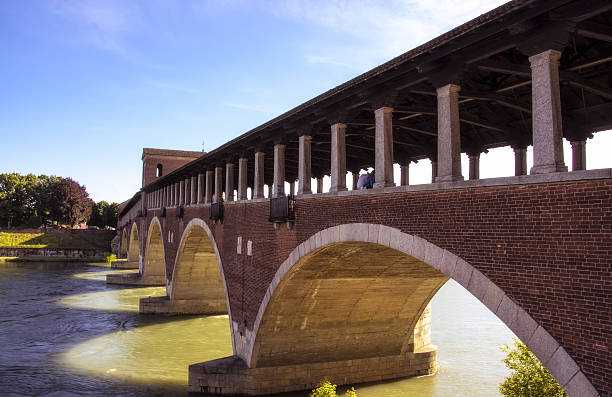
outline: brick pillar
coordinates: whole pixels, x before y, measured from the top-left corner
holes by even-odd
[[[238,172],[238,187],[237,200],[247,200],[247,184],[248,158],[240,157],[238,163],[239,167]]]
[[[478,154],[471,154],[468,156],[469,160],[469,179],[472,180],[476,179],[480,179],[479,174],[479,165],[480,155]]]
[[[572,171],[586,170],[586,139],[581,141],[571,141],[572,153]]]
[[[214,202],[221,202],[223,201],[222,197],[223,189],[223,168],[218,166],[216,167],[215,168],[215,183],[214,198]]]
[[[514,152],[515,160],[515,176],[527,175],[527,148],[513,148]]]
[[[252,197],[255,198],[264,198],[264,152],[255,152],[254,177],[254,185]]]
[[[227,162],[226,165],[226,175],[225,200],[228,201],[233,201],[234,199],[234,164],[232,163]]]
[[[273,191],[272,196],[277,197],[283,193],[284,195],[285,169],[285,144],[274,144],[274,168],[273,187]]]
[[[205,175],[201,173],[199,175],[198,173],[197,194],[197,204],[199,204],[203,203],[203,198],[205,182]]]
[[[318,177],[317,180],[317,186],[316,193],[323,193],[323,177]]]
[[[214,171],[210,170],[206,170],[206,179],[204,203],[208,204],[212,203],[212,199],[214,187],[214,181],[213,183],[214,175]]]
[[[400,176],[400,185],[403,186],[408,186],[409,184],[409,163],[405,164],[407,165],[401,165],[400,168],[401,173]]]
[[[464,179],[461,172],[461,157],[460,126],[458,100],[458,94],[460,86],[452,84],[448,84],[437,89],[438,115],[438,149],[437,156],[438,166],[436,182],[450,182]]]
[[[533,174],[568,171],[563,158],[561,107],[561,102],[559,80],[559,60],[561,52],[554,50],[548,50],[529,57],[532,73],[532,106],[534,162],[530,173]]]
[[[307,135],[303,135],[299,137],[299,154],[298,177],[298,195],[307,194],[312,193],[311,188],[311,143],[312,137]]]
[[[184,192],[185,194],[185,181],[183,180],[182,179],[179,183],[179,198],[178,205],[183,205],[184,203],[185,198]]]
[[[197,202],[197,196],[198,180],[197,176],[193,176],[192,178],[191,176],[190,187],[190,192],[191,194],[190,199],[190,204],[194,206]]]
[[[190,204],[191,194],[191,178],[187,178],[185,179],[184,188],[184,200],[183,204],[186,206]]]
[[[346,124],[340,123],[336,123],[331,126],[331,183],[330,192],[346,191],[346,146],[345,142]]]
[[[392,116],[393,108],[389,107],[382,107],[375,110],[375,181],[374,188],[395,186],[393,171],[393,143]]]
[[[352,177],[351,190],[357,190],[357,186],[359,177],[359,170],[352,172]]]

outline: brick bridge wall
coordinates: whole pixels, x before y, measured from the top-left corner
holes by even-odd
[[[420,237],[459,256],[482,272],[528,313],[566,349],[603,396],[612,396],[609,380],[612,376],[611,334],[612,318],[612,179],[519,185],[342,196],[323,195],[311,196],[297,201],[295,227],[289,231],[284,225],[276,231],[268,220],[268,201],[251,201],[226,204],[223,225],[209,222],[209,206],[186,207],[184,219],[177,219],[172,208],[168,209],[166,218],[161,218],[168,277],[171,277],[177,251],[184,228],[192,218],[200,218],[206,221],[211,230],[219,250],[228,289],[232,320],[251,331],[264,296],[279,267],[295,247],[323,229],[347,223],[362,223],[383,224]],[[159,210],[149,210],[146,219],[138,218],[141,246],[152,218],[159,215]],[[247,257],[245,245],[248,240],[253,241],[253,255]],[[237,255],[237,236],[242,236],[243,254]],[[172,244],[168,242],[168,232],[173,234]]]

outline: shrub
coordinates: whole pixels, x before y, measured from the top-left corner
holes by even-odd
[[[338,397],[336,390],[337,385],[333,385],[327,380],[322,380],[316,388],[311,391],[310,397]],[[353,386],[351,389],[347,390],[346,397],[358,397]]]
[[[513,371],[511,375],[506,378],[499,388],[500,392],[507,397],[567,397],[567,395],[559,384],[537,358],[522,342],[515,340],[513,349],[508,345],[501,346],[503,351],[508,353],[503,362]]]
[[[110,265],[111,263],[117,259],[115,254],[109,253],[105,256],[105,259],[106,263]]]

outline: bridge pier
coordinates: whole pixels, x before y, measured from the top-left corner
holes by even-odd
[[[437,355],[437,348],[431,345],[421,350],[400,355],[328,362],[256,368],[248,368],[242,359],[232,356],[196,364],[189,365],[189,376],[188,391],[221,395],[244,395],[253,396],[312,389],[324,378],[335,384],[347,385],[434,374],[437,369],[436,359]]]
[[[166,295],[159,297],[149,297],[140,299],[139,306],[139,314],[182,315],[195,314],[210,315],[227,314],[227,307],[225,301],[206,300],[194,299],[172,299]]]
[[[166,284],[164,276],[149,276],[143,275],[139,273],[133,273],[131,274],[110,274],[106,276],[106,283],[109,284],[125,285],[138,286],[165,286]]]

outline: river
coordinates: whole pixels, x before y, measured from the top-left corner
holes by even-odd
[[[64,396],[186,396],[187,368],[189,364],[226,356],[232,353],[227,315],[174,317],[142,316],[138,315],[138,301],[140,297],[163,295],[165,287],[134,288],[106,285],[105,276],[112,271],[101,264],[41,263],[0,263],[0,396]],[[509,373],[501,361],[504,356],[499,347],[513,340],[513,333],[485,307],[454,281],[449,281],[432,300],[432,342],[438,346],[439,371],[437,375],[382,383],[355,386],[359,397],[401,396],[462,396],[479,397],[499,395],[497,387]],[[308,396],[307,391],[282,396]]]

